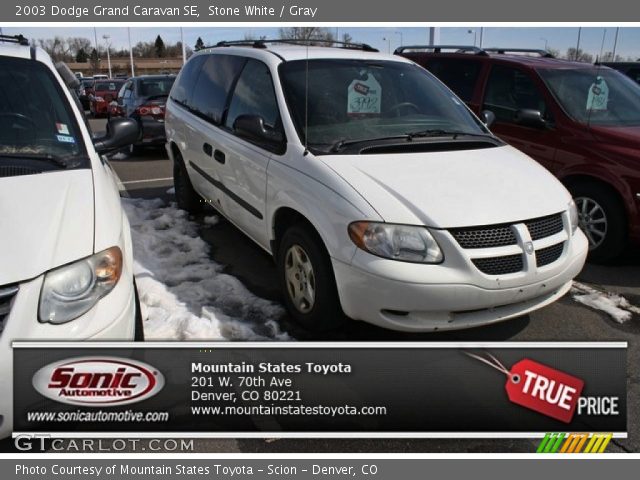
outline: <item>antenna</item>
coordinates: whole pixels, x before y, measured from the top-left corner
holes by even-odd
[[[308,146],[308,107],[309,69],[309,45],[307,42],[306,47],[306,53],[305,76],[305,133],[304,131],[305,138],[304,151],[303,155],[305,156],[309,153]]]

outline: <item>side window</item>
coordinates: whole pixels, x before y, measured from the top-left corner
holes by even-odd
[[[265,125],[273,129],[277,128],[281,129],[280,116],[270,71],[264,63],[256,60],[248,60],[248,61],[239,78],[230,103],[225,125],[228,129],[233,129],[234,121],[241,115],[257,115],[263,118]]]
[[[548,117],[547,107],[541,94],[528,73],[514,68],[497,65],[492,68],[485,91],[484,109],[490,110],[495,114],[498,121],[513,123],[517,111],[523,109],[531,109],[540,111],[544,119]]]
[[[458,60],[434,59],[428,61],[427,69],[446,85],[459,97],[466,102],[471,102],[475,86],[479,76],[481,65],[480,61],[468,60]]]
[[[201,72],[196,83],[194,92],[189,103],[189,107],[214,124],[219,125],[221,122],[228,96],[233,84],[245,62],[245,58],[237,56],[213,54],[208,56],[202,67]]]
[[[170,95],[173,100],[185,106],[189,107],[190,98],[195,86],[201,66],[207,57],[200,55],[192,58],[184,65],[175,83]]]
[[[127,81],[122,87],[119,93],[118,94],[118,98],[123,98],[127,99],[130,98],[131,94],[132,81]]]

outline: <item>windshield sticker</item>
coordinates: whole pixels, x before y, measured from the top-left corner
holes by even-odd
[[[58,133],[62,135],[69,135],[69,130],[66,124],[56,122],[56,128]]]
[[[356,116],[363,115],[379,115],[381,112],[381,96],[382,92],[381,87],[373,75],[365,73],[358,79],[354,79],[348,87],[348,100],[347,111],[348,115],[352,115]]]
[[[66,135],[56,135],[56,137],[59,142],[66,143],[76,143],[74,137]]]
[[[587,100],[587,110],[606,110],[608,102],[609,90],[607,83],[602,77],[598,76],[595,82],[590,87]]]

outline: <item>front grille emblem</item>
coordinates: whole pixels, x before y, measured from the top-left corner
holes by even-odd
[[[534,247],[533,242],[529,242],[531,241],[524,243],[524,247],[525,251],[528,255],[532,255],[534,252]]]

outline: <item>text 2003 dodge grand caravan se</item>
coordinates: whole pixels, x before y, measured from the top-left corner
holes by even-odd
[[[577,226],[577,215],[569,193],[550,173],[533,160],[496,138],[452,92],[425,70],[406,59],[380,54],[365,46],[344,48],[307,47],[261,42],[223,43],[195,54],[184,67],[171,92],[166,114],[167,148],[174,162],[175,190],[179,206],[192,212],[207,201],[275,258],[286,304],[293,317],[308,328],[329,329],[346,316],[396,330],[427,331],[464,328],[501,321],[539,309],[564,295],[584,264],[588,242]]]

